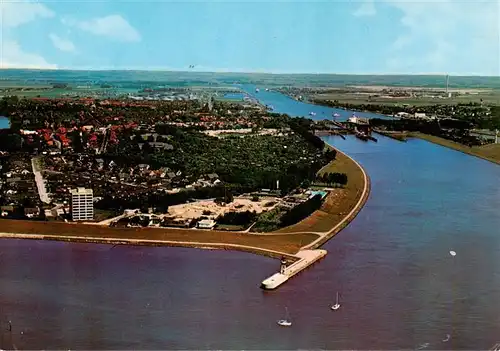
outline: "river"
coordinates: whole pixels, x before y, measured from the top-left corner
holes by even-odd
[[[276,291],[266,292],[259,289],[259,283],[278,269],[279,261],[246,253],[176,248],[127,247],[4,239],[0,241],[0,298],[1,344],[5,348],[13,344],[19,349],[286,349],[399,349],[424,347],[443,350],[487,349],[500,340],[500,206],[500,166],[417,139],[402,143],[383,137],[376,143],[366,143],[350,136],[345,140],[327,136],[326,141],[348,153],[364,166],[372,180],[372,191],[365,207],[348,227],[324,246],[329,252],[326,258],[288,282]],[[264,102],[292,115],[302,115],[303,110],[295,111],[296,101],[269,92]],[[284,316],[287,306],[293,322],[292,328],[280,328],[275,321]],[[329,309],[339,290],[342,309],[334,312]],[[5,332],[8,320],[12,321],[13,333]],[[458,252],[454,258],[449,253],[450,249]]]
[[[258,99],[260,103],[273,107],[273,112],[280,113],[286,113],[295,116],[305,117],[317,120],[332,119],[333,114],[337,114],[340,116],[335,119],[339,121],[344,121],[353,116],[353,111],[329,107],[307,103],[295,100],[290,97],[276,91],[271,90],[267,91],[261,86],[258,93],[256,90],[257,86],[249,84],[244,84],[235,86],[239,88],[254,98]],[[355,112],[356,116],[368,118],[383,118],[381,119],[392,118],[383,115],[366,112]],[[311,112],[316,115],[310,115]]]

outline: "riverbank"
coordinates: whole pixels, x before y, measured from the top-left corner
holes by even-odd
[[[322,240],[319,245],[314,245],[315,249],[320,246],[329,239],[335,235],[352,221],[367,201],[370,190],[370,181],[368,176],[362,167],[353,159],[339,150],[331,147],[337,151],[337,156],[335,160],[322,168],[317,174],[341,172],[346,174],[348,178],[348,184],[343,188],[336,188],[331,191],[325,200],[321,208],[308,217],[296,224],[276,231],[276,233],[297,233],[306,232],[320,234]],[[310,243],[307,247],[311,247]]]
[[[359,164],[347,155],[332,147],[337,151],[336,159],[321,169],[318,173],[341,172],[348,174],[348,185],[344,188],[334,189],[327,197],[320,210],[315,211],[311,216],[296,224],[271,233],[249,233],[222,231],[211,231],[191,229],[157,228],[122,228],[102,227],[93,225],[72,223],[13,220],[1,220],[1,229],[0,238],[13,238],[43,240],[51,240],[116,244],[164,246],[177,246],[237,250],[251,252],[276,258],[282,256],[295,256],[301,249],[313,246],[319,247],[348,224],[362,208],[368,197],[369,181],[364,171]]]
[[[377,133],[384,136],[403,142],[406,142],[408,137],[408,133],[404,132],[393,131],[389,131],[377,129],[373,129],[373,132]]]
[[[412,132],[408,133],[408,137],[413,137],[425,140],[442,146],[447,147],[466,154],[484,159],[485,160],[498,164],[500,164],[500,144],[492,144],[480,146],[475,146],[471,147],[452,141],[442,138],[431,135],[418,132]]]
[[[122,228],[104,227],[85,224],[54,222],[42,222],[18,220],[1,220],[1,232],[0,237],[19,238],[25,239],[73,241],[82,242],[94,242],[114,244],[123,244],[165,246],[208,247],[249,251],[274,257],[283,254],[293,255],[299,251],[301,247],[317,239],[318,235],[310,233],[304,233],[296,235],[265,235],[234,232],[212,231],[192,229],[158,228]]]
[[[328,101],[336,101],[342,104],[373,104],[378,105],[393,106],[394,104],[418,106],[423,106],[439,104],[451,105],[471,102],[476,103],[497,104],[500,93],[499,89],[459,88],[455,88],[446,90],[442,88],[401,86],[352,85],[337,88],[319,87],[303,89],[285,90],[278,91],[294,98],[301,96],[303,101],[310,103],[320,103]]]

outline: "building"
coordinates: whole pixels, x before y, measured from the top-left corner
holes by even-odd
[[[200,229],[212,229],[215,227],[216,223],[214,220],[206,219],[204,219],[199,221],[197,227]]]
[[[368,125],[369,123],[369,119],[367,118],[358,117],[353,115],[352,117],[348,118],[348,122],[352,123],[353,124],[364,125]]]
[[[92,189],[79,188],[71,190],[71,208],[72,218],[74,221],[89,220],[93,220],[94,215],[93,204],[93,193]]]

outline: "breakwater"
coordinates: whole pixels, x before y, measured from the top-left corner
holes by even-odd
[[[316,262],[325,256],[326,256],[327,252],[326,250],[302,250],[294,256],[298,259],[291,264],[287,266],[283,263],[279,273],[276,273],[270,277],[261,282],[261,288],[268,290],[273,290],[285,283],[289,279],[295,275],[309,267]]]

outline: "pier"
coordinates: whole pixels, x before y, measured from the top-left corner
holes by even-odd
[[[373,129],[374,132],[379,134],[399,141],[406,142],[407,140],[407,133],[394,131],[388,131],[377,129]]]
[[[295,255],[298,260],[287,266],[286,261],[282,260],[281,268],[279,273],[276,273],[263,281],[262,280],[261,287],[266,290],[271,290],[275,289],[284,283],[293,276],[307,268],[317,261],[324,257],[328,252],[325,250],[301,250]]]

